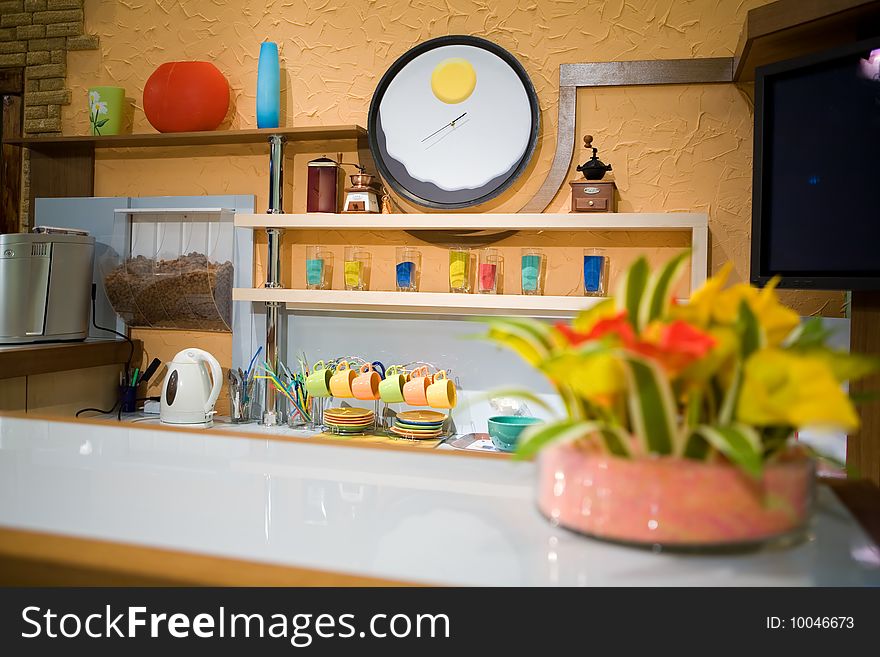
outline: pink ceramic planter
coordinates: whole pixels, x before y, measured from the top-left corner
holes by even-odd
[[[762,480],[753,480],[731,465],[665,457],[624,459],[566,444],[543,449],[539,459],[538,501],[540,510],[553,522],[566,528],[600,538],[639,544],[685,549],[746,546],[798,535],[803,531],[812,510],[814,490],[814,463],[800,455],[766,465]]]

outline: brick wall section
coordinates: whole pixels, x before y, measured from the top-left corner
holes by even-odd
[[[71,103],[71,93],[66,87],[67,51],[97,49],[99,45],[98,37],[84,33],[83,18],[83,0],[0,0],[0,67],[16,67],[25,69],[24,130],[26,135],[58,135],[61,130],[61,106]],[[28,197],[29,165],[26,149],[23,170],[22,216],[24,221],[28,215]]]

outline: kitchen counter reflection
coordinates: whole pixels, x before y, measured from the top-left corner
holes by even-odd
[[[551,527],[538,513],[533,502],[533,465],[508,460],[422,452],[235,437],[204,431],[167,431],[139,425],[105,425],[0,416],[0,526],[34,530],[403,581],[472,585],[880,585],[880,553],[830,491],[822,487],[812,539],[790,550],[735,556],[686,556],[651,553],[593,541]]]

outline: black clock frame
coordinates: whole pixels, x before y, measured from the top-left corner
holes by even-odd
[[[381,177],[399,195],[419,205],[435,209],[456,209],[480,205],[494,199],[510,187],[527,168],[536,149],[540,127],[540,113],[537,95],[530,78],[522,65],[511,53],[495,43],[479,37],[464,35],[449,35],[428,40],[407,51],[392,64],[381,78],[372,98],[369,110],[367,125],[369,146],[375,163]],[[531,116],[531,131],[527,147],[518,164],[504,182],[488,193],[473,200],[463,202],[443,203],[423,198],[405,187],[393,176],[383,160],[377,139],[378,129],[379,105],[389,84],[405,65],[420,55],[436,48],[451,45],[467,45],[484,49],[498,56],[514,70],[522,83],[529,101]]]

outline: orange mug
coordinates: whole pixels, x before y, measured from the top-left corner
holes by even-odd
[[[330,379],[330,392],[333,397],[342,398],[349,398],[353,397],[352,388],[352,384],[356,376],[356,372],[350,368],[347,361],[341,361],[337,364],[335,372]]]
[[[403,395],[406,403],[413,406],[425,406],[428,404],[427,399],[427,391],[428,387],[432,382],[432,378],[428,373],[428,368],[423,366],[418,368],[412,372],[410,380],[403,385]]]
[[[426,392],[427,404],[433,408],[439,408],[450,409],[455,407],[457,400],[457,394],[455,384],[447,378],[447,372],[444,370],[437,373],[433,376],[433,382],[427,388]]]
[[[381,380],[380,374],[374,369],[372,364],[366,363],[360,368],[360,375],[354,378],[351,384],[351,390],[354,398],[362,400],[374,400],[379,399],[379,387]]]

